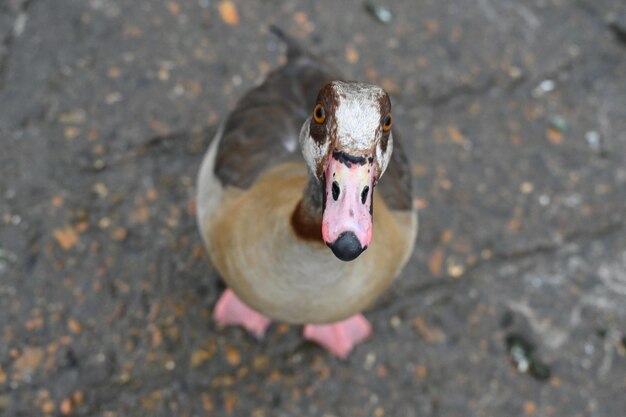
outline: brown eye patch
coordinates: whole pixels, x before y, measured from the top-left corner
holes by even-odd
[[[385,153],[387,150],[389,138],[389,135],[383,135],[380,141],[380,146],[383,153]]]

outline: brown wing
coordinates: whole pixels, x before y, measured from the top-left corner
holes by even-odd
[[[226,121],[216,159],[216,174],[224,185],[231,185],[244,189],[252,185],[260,173],[270,167],[283,162],[303,161],[298,140],[301,127],[315,105],[316,96],[324,84],[338,77],[328,70],[330,66],[320,59],[303,51],[293,43],[288,43],[289,47],[287,64],[273,71],[262,84],[247,93],[239,102]]]
[[[261,172],[284,161],[303,161],[298,141],[300,130],[305,120],[313,109],[317,95],[322,86],[330,81],[343,78],[330,65],[315,55],[306,52],[294,41],[278,30],[272,30],[288,44],[288,63],[270,73],[263,83],[246,94],[238,103],[226,121],[216,159],[215,171],[223,185],[230,185],[245,189],[252,185]],[[386,172],[377,188],[389,207],[394,210],[409,210],[412,206],[412,194],[410,166],[397,134],[394,130],[394,152]]]

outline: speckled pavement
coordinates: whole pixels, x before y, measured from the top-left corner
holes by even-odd
[[[374,1],[392,12],[390,24],[381,23],[362,0],[301,2],[291,1],[3,0],[0,4],[0,416],[332,416],[419,417],[517,416],[614,417],[626,415],[626,2],[614,0],[460,0]],[[195,174],[215,127],[242,94],[284,59],[284,47],[266,30],[272,22],[335,63],[350,78],[378,82],[392,94],[395,124],[408,144],[415,180],[416,205],[420,210],[420,232],[415,253],[393,289],[366,313],[376,334],[343,363],[301,339],[299,327],[275,323],[260,343],[239,329],[217,329],[209,314],[222,288],[205,255],[194,219]]]

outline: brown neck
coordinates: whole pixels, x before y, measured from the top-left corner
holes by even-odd
[[[322,234],[321,230],[322,226],[322,218],[324,202],[324,185],[309,173],[309,178],[306,186],[304,190],[302,199],[297,204],[292,216],[291,221],[292,227],[296,235],[303,240],[323,242]]]

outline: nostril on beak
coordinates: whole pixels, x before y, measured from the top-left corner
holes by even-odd
[[[357,258],[367,247],[363,247],[355,234],[350,231],[342,233],[333,243],[327,244],[337,258],[343,261],[351,261]]]

